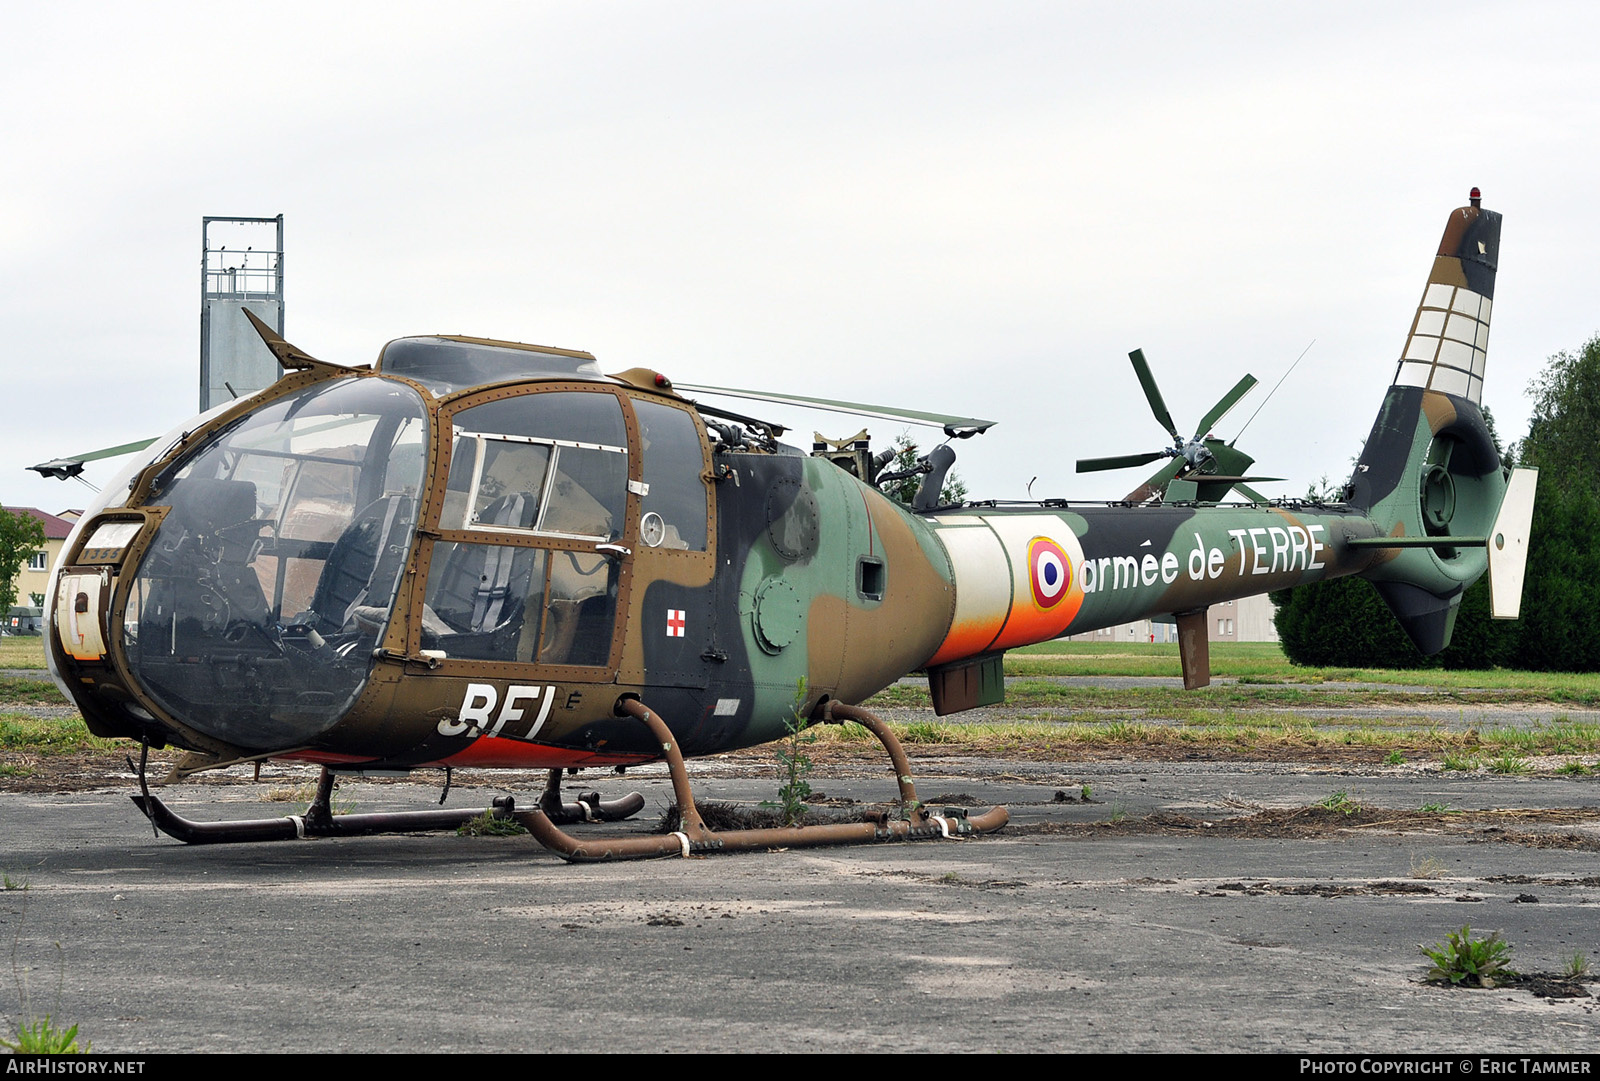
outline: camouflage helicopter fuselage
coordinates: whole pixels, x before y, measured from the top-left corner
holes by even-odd
[[[264,332],[289,374],[271,388],[190,422],[132,464],[69,538],[48,605],[51,669],[96,733],[191,749],[190,768],[277,755],[353,770],[454,766],[550,767],[638,763],[660,750],[618,703],[636,697],[663,718],[687,755],[769,742],[827,700],[856,704],[911,671],[926,670],[941,714],[999,699],[1005,649],[1170,612],[1202,640],[1207,605],[1351,573],[1371,577],[1421,649],[1445,646],[1461,592],[1485,570],[1484,539],[1499,510],[1506,481],[1478,410],[1500,216],[1473,206],[1454,212],[1402,359],[1343,502],[1216,505],[1180,477],[1154,505],[973,504],[914,512],[829,460],[778,444],[771,426],[698,407],[652,371],[603,376],[589,354],[468,338],[397,339],[368,371],[323,364]]]

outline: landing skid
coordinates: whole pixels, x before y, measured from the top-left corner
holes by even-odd
[[[319,779],[317,793],[305,814],[266,819],[202,823],[183,818],[147,791],[131,799],[159,830],[187,844],[213,844],[302,839],[312,837],[342,837],[392,833],[453,831],[484,813],[509,820],[517,813],[512,797],[496,798],[488,811],[450,810],[334,815],[331,808],[334,775],[325,768]],[[639,812],[645,805],[643,796],[635,792],[614,801],[601,800],[597,793],[585,793],[574,804],[561,801],[559,790],[560,770],[554,770],[539,804],[549,818],[560,822],[619,821]]]
[[[585,793],[573,804],[561,800],[559,770],[551,770],[537,810],[518,811],[511,797],[496,798],[486,814],[519,822],[542,845],[571,863],[697,855],[724,852],[960,837],[994,832],[1009,822],[1009,812],[1001,806],[970,817],[962,808],[945,808],[935,815],[918,800],[905,752],[891,730],[870,711],[828,702],[818,723],[858,722],[879,738],[893,765],[900,796],[898,816],[886,812],[869,821],[774,828],[715,831],[706,826],[697,809],[682,756],[670,729],[637,699],[622,702],[622,710],[644,724],[659,742],[669,768],[681,826],[670,834],[581,840],[560,829],[558,824],[621,820],[639,812],[646,802],[638,792],[613,801],[602,801],[596,793]],[[214,844],[454,830],[479,816],[479,812],[454,810],[334,815],[331,808],[334,775],[324,768],[314,800],[305,814],[231,822],[202,823],[184,819],[147,791],[131,798],[156,828],[187,844]]]
[[[756,849],[805,847],[955,837],[986,833],[1000,829],[1010,820],[1007,809],[999,806],[974,817],[957,808],[933,816],[917,799],[908,761],[894,733],[874,715],[856,707],[828,702],[819,721],[825,723],[859,722],[878,738],[891,758],[900,792],[901,818],[881,814],[876,821],[776,828],[712,831],[698,814],[681,753],[668,727],[640,701],[629,699],[621,704],[623,710],[646,725],[660,742],[663,757],[668,763],[680,816],[680,830],[666,835],[588,840],[579,840],[559,829],[543,811],[516,812],[514,816],[543,845],[571,863],[705,854]]]

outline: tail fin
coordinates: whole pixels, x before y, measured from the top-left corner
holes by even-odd
[[[1378,561],[1366,573],[1419,650],[1432,655],[1448,645],[1461,595],[1486,569],[1485,539],[1492,529],[1505,492],[1506,476],[1480,410],[1502,215],[1481,208],[1478,189],[1472,189],[1470,204],[1451,214],[1393,380],[1351,479],[1349,502],[1372,518],[1381,537],[1414,537],[1426,547],[1380,548]]]

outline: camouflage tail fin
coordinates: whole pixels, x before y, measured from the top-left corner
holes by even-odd
[[[1502,215],[1482,208],[1476,188],[1468,205],[1451,214],[1393,380],[1359,460],[1349,488],[1349,502],[1372,518],[1381,537],[1409,537],[1418,547],[1380,548],[1378,561],[1366,573],[1419,650],[1432,655],[1448,645],[1462,594],[1486,569],[1485,539],[1493,528],[1505,492],[1506,476],[1480,409]]]

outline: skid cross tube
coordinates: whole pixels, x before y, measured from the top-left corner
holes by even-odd
[[[608,822],[624,820],[639,812],[645,805],[644,797],[636,792],[614,800],[602,800],[598,792],[582,793],[575,802],[563,802],[559,784],[564,770],[557,768],[549,770],[546,787],[539,800],[538,807],[554,822],[560,824],[603,821]]]
[[[559,829],[542,810],[520,811],[513,816],[544,846],[572,863],[706,854],[722,851],[803,847],[963,836],[997,831],[1010,820],[1006,808],[997,807],[976,816],[954,811],[932,816],[917,800],[907,758],[896,737],[883,722],[869,712],[856,707],[828,702],[818,720],[825,724],[852,721],[863,725],[881,741],[894,766],[904,817],[895,819],[883,814],[877,821],[715,832],[705,825],[697,810],[681,752],[668,726],[642,702],[629,698],[619,703],[619,710],[643,723],[659,742],[662,757],[668,765],[681,824],[674,833],[657,836],[580,840]]]

